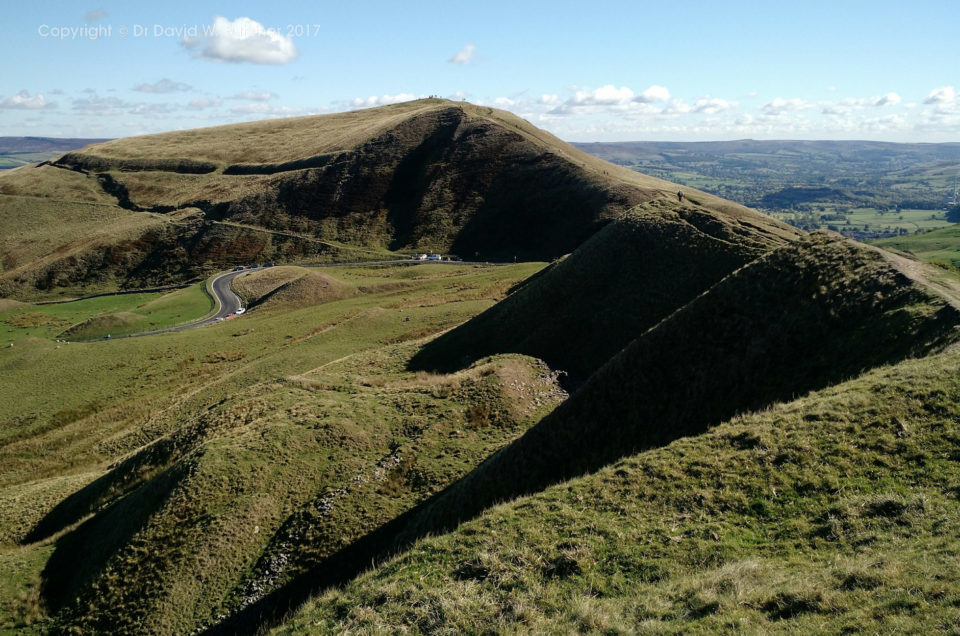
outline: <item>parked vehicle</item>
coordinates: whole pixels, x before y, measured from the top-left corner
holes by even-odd
[[[244,313],[245,313],[246,309],[242,307],[236,311],[236,315],[240,315]]]
[[[245,267],[241,265],[237,265],[233,270],[234,271],[241,271],[245,269]]]

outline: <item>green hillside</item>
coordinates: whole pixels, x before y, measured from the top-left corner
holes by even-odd
[[[1,302],[0,347],[0,631],[19,634],[407,633],[951,632],[960,629],[958,570],[960,278],[955,271],[825,233],[803,234],[758,213],[692,190],[680,201],[675,186],[589,157],[508,113],[444,100],[422,100],[385,108],[116,140],[0,176]],[[62,342],[192,319],[210,310],[203,282],[230,263],[277,262],[244,274],[233,284],[248,312],[196,329],[100,342]],[[39,305],[36,297],[195,279],[184,288]],[[410,249],[451,251],[502,264],[394,262],[388,258]]]
[[[308,603],[279,633],[610,633],[878,633],[953,632],[960,629],[960,581],[956,543],[960,527],[960,465],[957,461],[960,352],[951,352],[894,365],[788,403],[730,419],[706,433],[625,458],[597,472],[493,508],[450,533],[424,540],[339,589],[331,589]]]
[[[880,253],[833,236],[815,234],[775,251],[742,268],[637,338],[600,368],[569,400],[525,434],[394,530],[397,542],[441,529],[449,529],[488,506],[600,468],[638,450],[659,446],[685,435],[700,433],[736,414],[758,409],[858,375],[862,370],[936,351],[960,339],[960,311],[949,301],[892,264]]]

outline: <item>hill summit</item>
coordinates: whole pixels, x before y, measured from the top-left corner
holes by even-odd
[[[256,261],[367,261],[401,251],[437,251],[456,254],[467,260],[549,260],[566,254],[614,218],[642,203],[676,199],[679,186],[606,163],[579,150],[508,112],[461,102],[427,99],[358,111],[248,123],[122,139],[92,145],[38,165],[16,169],[0,177],[0,212],[11,229],[0,241],[0,289],[7,293],[59,287],[140,286],[184,281],[225,266]],[[776,222],[746,208],[691,190],[686,195],[710,214],[744,220],[775,233],[791,232]]]

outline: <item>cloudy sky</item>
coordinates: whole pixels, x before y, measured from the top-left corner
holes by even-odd
[[[929,142],[960,141],[960,2],[954,0],[731,2],[704,1],[555,2],[350,2],[165,2],[151,3],[38,0],[5,4],[0,62],[0,135],[115,137],[268,118],[343,111],[434,95],[506,108],[568,140],[862,139]]]

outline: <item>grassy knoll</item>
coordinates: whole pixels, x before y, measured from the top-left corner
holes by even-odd
[[[162,329],[203,317],[213,308],[213,301],[204,289],[204,282],[180,290],[104,296],[69,302],[52,304],[35,304],[19,303],[7,309],[0,308],[0,344],[15,343],[30,337],[52,339],[86,340],[100,338],[108,334],[115,336]]]
[[[543,267],[535,264],[498,267],[444,266],[324,270],[324,275],[364,282],[356,295],[303,308],[259,312],[203,329],[133,339],[56,347],[47,340],[29,336],[0,354],[0,419],[5,423],[0,434],[0,548],[22,551],[33,570],[0,558],[0,579],[42,581],[43,626],[70,627],[182,633],[251,601],[324,558],[330,552],[443,488],[548,412],[563,396],[551,372],[535,360],[516,356],[487,360],[458,375],[440,376],[406,371],[406,362],[421,340],[453,326],[490,306],[509,287]],[[0,610],[0,620],[23,626],[35,603],[29,597]]]
[[[936,261],[949,264],[960,269],[960,226],[952,224],[950,226],[940,229],[919,234],[873,241],[874,244],[882,247],[910,253],[925,261]]]

